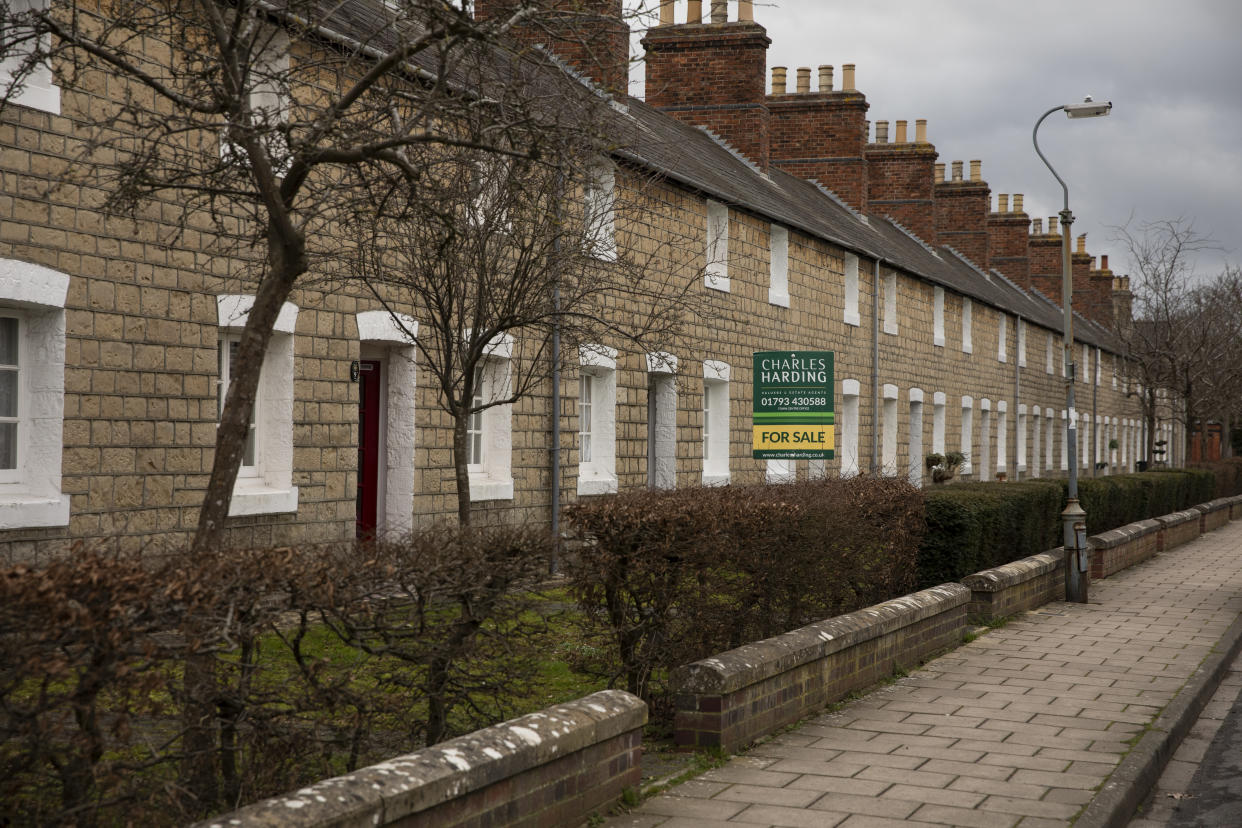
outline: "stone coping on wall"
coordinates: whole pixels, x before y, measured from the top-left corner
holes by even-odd
[[[195,828],[257,828],[271,826],[377,826],[413,818],[420,824],[441,824],[428,814],[432,809],[571,755],[634,731],[637,739],[647,719],[647,705],[638,698],[619,690],[606,690],[563,704],[557,705],[344,775],[315,783],[295,792],[259,802],[232,813],[199,823]],[[590,813],[581,813],[574,821],[585,822]]]
[[[1041,606],[1064,595],[1065,562],[1063,549],[1058,548],[963,577],[961,582],[969,588],[972,595],[968,610],[968,619],[973,623],[987,623]]]
[[[970,590],[961,584],[947,583],[847,614],[831,618],[761,641],[752,643],[675,669],[671,677],[672,683],[678,693],[724,695],[889,633],[970,602]]]
[[[1192,508],[1156,517],[1154,520],[1162,524],[1163,528],[1167,529],[1179,526],[1190,521],[1198,521],[1201,513],[1196,508]]]
[[[1064,566],[1063,550],[1057,549],[1035,555],[997,567],[979,572],[963,577],[962,582],[974,592],[1000,592],[1053,572]]]
[[[1092,548],[1097,550],[1110,549],[1138,540],[1148,535],[1160,532],[1164,528],[1164,524],[1158,519],[1146,519],[1129,524],[1091,536],[1088,541]]]

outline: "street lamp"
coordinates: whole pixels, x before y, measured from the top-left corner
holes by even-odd
[[[1075,393],[1076,365],[1074,361],[1073,344],[1071,251],[1070,232],[1073,216],[1069,208],[1068,188],[1039,148],[1037,135],[1040,125],[1053,112],[1064,111],[1070,119],[1106,116],[1112,110],[1111,102],[1097,103],[1088,95],[1082,103],[1060,105],[1047,111],[1036,122],[1032,135],[1035,150],[1063,189],[1064,205],[1060,213],[1062,241],[1062,304],[1064,312],[1064,363],[1066,367],[1066,386],[1067,424],[1066,439],[1069,470],[1067,504],[1062,514],[1063,542],[1066,559],[1066,597],[1068,601],[1086,603],[1088,598],[1089,551],[1086,544],[1085,513],[1078,501],[1078,474]]]

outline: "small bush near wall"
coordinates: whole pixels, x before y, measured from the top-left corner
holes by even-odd
[[[525,587],[548,571],[549,549],[547,534],[519,528],[428,531],[394,544],[219,552],[205,560],[74,551],[41,568],[16,566],[0,574],[0,825],[104,824],[177,825],[365,765],[506,718],[543,640],[529,636],[542,622]],[[210,720],[208,744],[188,757],[185,724],[191,711]],[[206,778],[187,786],[183,773],[188,758],[206,762]],[[196,666],[197,682],[183,681]]]
[[[1212,472],[1216,482],[1215,497],[1229,497],[1242,494],[1242,457],[1235,457],[1196,464],[1191,469]]]
[[[963,483],[930,490],[926,493],[926,530],[918,557],[919,587],[924,588],[959,579],[969,574],[1021,559],[1059,545],[1059,514],[1061,502],[1060,488],[1041,482],[1025,483]]]
[[[650,702],[653,716],[668,721],[672,711],[664,681],[670,668],[906,593],[914,587],[915,557],[923,526],[922,493],[902,480],[854,478],[759,486],[733,486],[665,491],[642,490],[574,504],[566,510],[568,521],[581,539],[581,550],[565,564],[573,588],[607,655],[592,665],[616,684]]]
[[[1215,477],[1209,472],[1189,469],[1151,471],[1137,474],[1107,476],[1096,478],[1079,478],[1080,501],[1087,514],[1087,531],[1091,536],[1129,523],[1182,510],[1216,498]],[[1067,488],[1065,481],[1061,481],[1063,496]]]

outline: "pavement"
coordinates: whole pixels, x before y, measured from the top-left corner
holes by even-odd
[[[709,828],[743,825],[831,828],[877,828],[912,825],[1047,828],[1054,826],[1123,826],[1155,789],[1165,765],[1221,684],[1242,644],[1242,521],[1236,521],[1197,540],[1091,585],[1090,604],[1053,603],[1019,616],[890,683],[756,745],[719,767],[675,787],[604,823],[609,828]]]

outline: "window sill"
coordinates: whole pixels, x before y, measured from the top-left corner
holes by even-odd
[[[68,526],[70,511],[70,498],[65,495],[37,495],[30,493],[13,492],[15,493],[0,493],[0,530],[11,529]]]
[[[615,476],[598,474],[585,474],[580,472],[577,485],[577,494],[581,496],[590,496],[616,493],[618,489],[618,481]]]
[[[844,320],[845,324],[858,327],[861,323],[859,313],[856,311],[852,312],[847,310],[844,315]]]
[[[503,500],[512,500],[514,496],[514,485],[512,477],[501,479],[494,478],[484,474],[470,474],[470,498],[471,502]]]
[[[933,342],[934,346],[939,347],[945,347],[945,336],[935,336]]]
[[[702,476],[702,484],[706,486],[716,486],[729,485],[732,475],[728,472],[707,472],[705,471]]]
[[[705,287],[709,289],[716,290],[725,293],[730,293],[730,279],[727,277],[708,275],[705,279]]]
[[[228,513],[229,517],[274,514],[296,513],[298,509],[298,490],[296,486],[285,489],[279,489],[268,487],[258,481],[246,480],[235,485]]]
[[[790,297],[788,293],[770,292],[768,300],[771,305],[788,308],[790,307]]]
[[[899,332],[898,326],[895,324],[886,322],[883,326],[883,332],[888,335],[892,335],[896,336]]]

